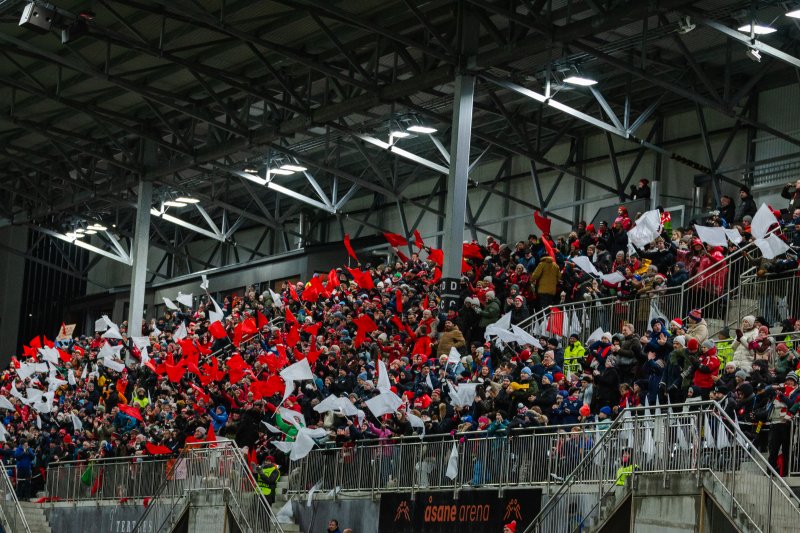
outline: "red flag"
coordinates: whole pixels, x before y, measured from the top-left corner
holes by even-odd
[[[310,284],[303,292],[301,297],[302,301],[310,302],[311,303],[315,303],[319,298],[319,293],[317,288]]]
[[[255,319],[251,318],[246,318],[242,324],[242,331],[243,335],[253,335],[257,333],[258,327]]]
[[[432,339],[427,335],[421,335],[416,341],[412,350],[412,355],[422,354],[428,356],[431,354]]]
[[[564,315],[563,311],[558,308],[551,308],[550,316],[548,321],[547,330],[548,331],[555,335],[563,336]]]
[[[464,243],[463,246],[463,257],[475,259],[479,261],[483,261],[483,257],[480,246],[476,244],[470,243]]]
[[[437,284],[440,280],[442,276],[442,271],[438,268],[434,268],[434,271],[433,276],[431,279],[430,284],[433,285]]]
[[[544,238],[543,237],[542,242],[549,256],[555,261],[557,261],[554,249],[548,238]]]
[[[383,234],[387,241],[391,246],[396,248],[402,246],[406,246],[408,243],[407,239],[400,235],[394,233],[384,232]]]
[[[240,354],[236,353],[226,361],[229,371],[229,376],[231,384],[236,384],[244,377],[246,370],[250,369],[250,366],[246,364]]]
[[[289,332],[286,337],[286,345],[291,346],[296,346],[300,341],[299,329],[299,325],[296,321],[291,327]]]
[[[224,327],[220,321],[216,321],[209,326],[208,331],[217,339],[227,338],[227,333]]]
[[[42,347],[41,341],[39,336],[35,336],[29,343],[29,346],[32,348],[37,349]]]
[[[288,323],[292,324],[297,324],[298,322],[296,318],[289,308],[288,309],[288,305],[285,309],[285,321]]]
[[[91,490],[91,495],[95,495],[102,488],[104,473],[104,469],[100,466],[99,472],[92,485]]]
[[[293,300],[296,301],[300,301],[300,299],[293,284],[289,284],[289,288],[290,294]]]
[[[397,253],[398,257],[402,262],[406,263],[410,261],[410,258],[398,250],[396,253]]]
[[[396,290],[395,295],[395,300],[396,306],[398,313],[403,313],[403,308],[402,291],[400,290]]]
[[[143,418],[140,411],[137,407],[132,406],[123,404],[117,404],[120,411],[129,416],[130,416],[139,421],[144,422]]]
[[[546,217],[540,214],[538,211],[534,211],[534,218],[536,226],[541,230],[544,235],[550,235],[551,229],[552,219]]]
[[[378,329],[377,325],[372,318],[367,315],[362,315],[352,321],[357,325],[357,333],[354,342],[354,346],[358,347],[366,340],[367,334]]]
[[[248,460],[249,464],[254,465],[258,465],[257,457],[257,453],[254,445],[249,451],[248,454]]]
[[[351,245],[349,234],[345,234],[344,239],[344,245],[346,249],[349,256],[351,257],[358,263],[359,261]]]
[[[67,363],[71,361],[71,355],[68,353],[60,349],[56,349],[59,353],[59,358],[62,362]]]
[[[172,454],[173,452],[171,449],[163,445],[158,445],[148,442],[146,442],[145,446],[147,451],[152,455],[161,455]]]
[[[186,372],[186,368],[184,366],[176,365],[165,364],[165,370],[167,374],[169,381],[173,383],[179,383]]]
[[[371,275],[368,271],[362,271],[356,268],[355,269],[347,267],[347,269],[353,277],[356,284],[361,288],[365,290],[370,290],[374,288],[374,282]]]
[[[312,289],[313,288],[318,296],[319,297],[329,297],[330,293],[328,289],[322,284],[322,277],[314,275],[309,283]]]
[[[43,335],[43,343],[45,347],[53,348],[54,346],[54,342],[48,339],[47,336]]]
[[[443,254],[442,249],[430,248],[428,256],[428,259],[433,262],[441,268],[442,268],[443,264]]]
[[[147,509],[152,499],[151,497],[145,497],[143,500],[143,505],[145,509]]]
[[[234,329],[233,341],[231,342],[237,347],[239,347],[242,341],[243,335],[243,325],[241,322],[235,326]]]
[[[257,311],[257,327],[260,329],[269,324],[269,320],[267,318],[261,311]]]
[[[331,269],[328,275],[327,289],[329,293],[333,288],[341,286],[339,279],[338,274],[335,269]]]
[[[418,230],[415,229],[413,233],[415,238],[415,243],[416,247],[420,249],[424,248],[424,242]]]
[[[212,423],[210,423],[209,426],[206,436],[206,441],[208,442],[212,442],[216,443],[217,439]],[[211,447],[216,447],[216,444],[212,445],[208,445]]]

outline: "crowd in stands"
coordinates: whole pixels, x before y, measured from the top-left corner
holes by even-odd
[[[737,416],[742,428],[778,463],[778,454],[788,452],[788,423],[800,408],[798,378],[800,319],[787,318],[777,328],[762,317],[748,315],[729,340],[730,358],[721,357],[699,310],[673,320],[653,319],[644,331],[622,323],[584,347],[576,335],[562,341],[549,334],[538,339],[541,345],[487,342],[485,330],[510,311],[512,324],[522,323],[532,311],[565,301],[616,295],[625,299],[664,287],[677,287],[750,241],[749,228],[755,208],[744,189],[739,207],[727,199],[704,225],[738,228],[745,241],[722,249],[702,243],[690,227],[678,228],[662,210],[660,235],[642,249],[629,246],[628,235],[638,219],[620,206],[618,218],[595,226],[581,222],[566,238],[555,240],[537,233],[518,243],[466,243],[460,304],[444,313],[439,310],[442,255],[416,235],[407,249],[401,236],[388,234],[393,252],[392,261],[333,269],[328,275],[262,290],[249,287],[238,295],[202,296],[144,324],[143,332],[128,333],[126,322],[52,343],[45,336],[31,340],[0,378],[3,433],[2,461],[14,469],[20,497],[29,497],[43,485],[47,467],[63,461],[176,454],[188,443],[223,437],[237,441],[256,465],[288,462],[277,442],[292,442],[303,427],[324,429],[318,445],[343,445],[421,433],[420,420],[428,437],[475,431],[502,437],[515,429],[612,419],[627,406],[684,401],[691,398],[715,399]],[[403,401],[395,413],[375,416],[365,402],[379,394],[379,361],[386,365],[391,391]],[[306,358],[315,378],[294,383],[288,392],[279,374],[282,369]],[[332,394],[349,400],[359,413],[347,417],[341,410],[319,412],[313,408]],[[797,270],[797,257],[790,252],[767,261],[753,248],[752,259],[766,271],[783,262],[782,270]],[[621,273],[623,280],[611,284],[574,266],[576,256],[587,256],[600,274]],[[786,237],[800,220],[800,206],[780,217]],[[464,383],[475,383],[474,399],[454,405],[453,398]],[[565,358],[580,365],[576,372],[565,370]],[[770,431],[755,431],[767,422]],[[300,423],[290,413],[302,413]]]

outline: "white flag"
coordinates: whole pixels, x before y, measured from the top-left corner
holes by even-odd
[[[53,363],[54,365],[59,363],[59,352],[54,348],[45,347],[37,349],[42,356],[43,360]]]
[[[727,434],[727,429],[722,421],[718,421],[717,429],[716,444],[717,449],[723,449],[731,446],[731,444]]]
[[[272,298],[274,307],[283,308],[284,306],[283,300],[279,294],[275,292],[270,289],[268,289]]]
[[[377,390],[380,392],[390,392],[391,386],[390,382],[387,368],[385,364],[382,359],[378,359],[378,371],[379,369],[378,377]]]
[[[101,318],[95,321],[95,331],[98,332],[102,332],[107,330],[108,329],[108,325],[107,325],[105,320],[101,316]]]
[[[772,259],[784,253],[789,250],[789,246],[784,241],[774,234],[770,234],[767,238],[757,239],[756,238],[755,243],[759,248],[766,259]]]
[[[326,430],[321,428],[314,429],[300,428],[296,436],[295,442],[290,454],[290,460],[295,461],[305,458],[313,448],[316,443],[314,439],[319,439],[325,437],[327,434]]]
[[[401,399],[397,395],[392,392],[383,392],[378,395],[366,401],[366,405],[377,419],[384,415],[395,413],[403,403]]]
[[[576,311],[574,309],[572,312],[569,331],[570,334],[580,335],[582,331],[582,327],[578,316]]]
[[[313,497],[314,492],[318,491],[322,485],[323,481],[324,480],[320,480],[311,488],[308,494],[307,498],[306,507],[310,508]]]
[[[284,432],[283,431],[276,427],[264,421],[261,422],[267,427],[267,428],[270,432],[278,434],[282,434]]]
[[[727,238],[736,245],[742,242],[742,236],[737,229],[724,229]]]
[[[110,358],[106,358],[102,360],[102,364],[108,368],[117,372],[121,372],[126,368],[123,362]]]
[[[280,376],[285,380],[285,390],[281,405],[293,393],[296,381],[310,380],[314,380],[314,375],[309,365],[308,360],[304,358],[280,371]]]
[[[6,396],[4,396],[0,395],[0,408],[9,410],[14,411],[15,409],[14,405],[10,402]]]
[[[177,341],[184,339],[188,336],[188,332],[185,323],[181,322],[176,329],[173,334],[173,338]]]
[[[445,476],[454,481],[458,475],[458,452],[457,443],[453,442],[453,447],[448,460]]]
[[[170,299],[166,297],[163,297],[163,300],[167,308],[171,310],[177,310],[179,309],[177,305]]]
[[[179,292],[176,300],[183,305],[188,308],[193,308],[193,293],[185,294]]]
[[[751,225],[751,233],[756,239],[760,239],[764,238],[772,225],[779,223],[772,210],[768,207],[766,203],[763,203],[753,218]]]
[[[37,365],[34,363],[21,363],[20,368],[17,369],[17,376],[23,381],[29,377],[36,372]]]
[[[602,337],[604,332],[603,332],[602,328],[597,328],[591,333],[589,337],[586,341],[586,345],[588,346],[592,344],[594,342],[601,340],[601,336]]]
[[[458,388],[450,391],[450,403],[456,407],[468,407],[473,404],[476,396],[476,389],[479,384],[477,383],[463,383],[458,385]]]
[[[724,228],[716,227],[710,227],[695,225],[695,230],[699,239],[704,243],[714,246],[719,246],[726,247],[728,238]]]
[[[612,273],[602,275],[601,277],[603,281],[609,284],[614,285],[622,282],[626,279],[624,275],[617,271],[610,272]]]
[[[486,340],[489,340],[492,335],[497,335],[501,332],[508,331],[511,325],[511,311],[505,314],[496,322],[487,326],[485,332],[484,336]]]
[[[0,422],[0,442],[6,442],[6,438],[8,434],[6,430],[4,425]]]
[[[72,413],[71,416],[72,423],[75,431],[82,431],[83,429],[83,425],[79,417]]]
[[[568,260],[574,263],[585,272],[592,275],[599,277],[601,274],[596,268],[593,264],[590,258],[586,256],[576,256]]]
[[[206,290],[207,292],[209,285],[208,279],[206,275],[207,274],[201,274],[201,283],[200,285],[201,289]]]
[[[90,364],[86,363],[83,368],[82,372],[81,377],[82,380],[86,380],[88,375],[88,371],[89,365]]]
[[[460,363],[461,355],[455,347],[451,347],[448,356],[447,361],[447,365],[454,364],[456,365]]]
[[[304,416],[298,412],[281,406],[278,410],[278,414],[280,414],[284,421],[288,422],[298,428],[298,429],[307,425]]]
[[[705,447],[711,449],[716,448],[716,439],[715,439],[709,423],[708,416],[704,416],[704,441]]]
[[[416,427],[421,429],[421,438],[425,436],[425,424],[423,420],[419,417],[409,411],[406,412],[407,419],[408,417],[409,422],[412,427]]]
[[[512,325],[511,329],[515,337],[516,342],[522,346],[528,344],[533,346],[539,349],[543,349],[541,343],[534,337],[529,333],[520,327],[516,325]]]
[[[119,330],[116,326],[108,328],[106,332],[102,336],[102,338],[107,339],[117,339],[122,340],[122,336]]]
[[[211,323],[218,321],[222,322],[224,319],[224,314],[221,308],[217,302],[209,296],[209,298],[215,310],[208,310],[208,318]]]
[[[73,369],[69,369],[68,372],[68,382],[70,386],[74,386],[77,384],[75,376]]]
[[[42,426],[41,419],[37,413],[36,420],[36,424],[38,429],[41,429]]]

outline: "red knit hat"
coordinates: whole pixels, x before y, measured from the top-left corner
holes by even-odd
[[[692,338],[687,341],[687,349],[692,352],[694,352],[698,351],[699,347],[699,343],[697,339],[693,338]]]
[[[670,326],[672,326],[674,325],[682,329],[683,329],[683,321],[679,318],[675,318],[670,322]]]
[[[512,533],[516,533],[516,529],[517,525],[516,521],[511,521],[511,522],[505,525],[505,529],[507,529],[511,531]]]

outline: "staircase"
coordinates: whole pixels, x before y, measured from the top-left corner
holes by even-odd
[[[196,509],[197,496],[214,492],[222,492],[226,506],[242,533],[284,532],[258,488],[241,450],[231,441],[219,439],[215,447],[189,447],[183,451],[171,469],[134,529],[132,533],[169,533],[179,522],[194,500]],[[212,517],[217,523],[190,524],[190,530],[223,530],[227,528],[225,517],[218,514]]]
[[[548,501],[524,533],[575,532],[593,533],[608,530],[609,523],[629,498],[652,496],[662,497],[681,493],[671,483],[681,483],[698,494],[686,498],[709,496],[736,529],[742,532],[769,533],[795,531],[800,521],[800,499],[745,437],[735,422],[722,413],[715,402],[703,402],[694,411],[685,412],[662,406],[659,411],[643,408],[625,409],[560,486],[551,487]],[[627,528],[613,527],[615,531],[636,530],[638,509],[633,505]],[[707,518],[701,512],[690,509],[683,516],[684,520],[693,519],[698,525]],[[632,471],[625,472],[619,469],[623,456]],[[652,488],[662,486],[663,495]]]
[[[18,501],[14,487],[9,477],[6,469],[2,467],[0,477],[0,530],[11,533],[32,533],[22,507]],[[39,531],[49,533],[50,529],[45,518],[44,523],[45,529],[32,530],[35,532]]]
[[[30,533],[52,533],[43,505],[31,502],[24,501],[19,503],[28,525]],[[11,530],[15,532],[17,530]]]
[[[299,525],[293,521],[286,520],[284,516],[279,514],[286,504],[291,501],[291,497],[288,495],[290,484],[288,476],[286,476],[281,478],[278,482],[276,490],[276,497],[275,502],[272,506],[272,510],[281,527],[285,533],[301,533],[301,529]]]

